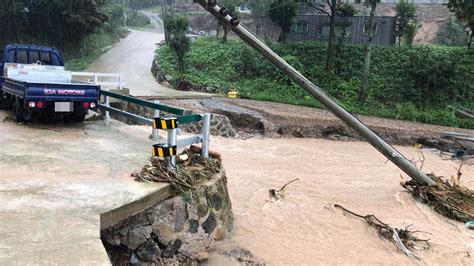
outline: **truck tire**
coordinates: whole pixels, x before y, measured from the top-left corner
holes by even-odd
[[[17,98],[18,99],[15,99],[12,105],[12,112],[13,118],[15,122],[23,122],[24,120],[23,113],[24,115],[24,110],[23,101]]]

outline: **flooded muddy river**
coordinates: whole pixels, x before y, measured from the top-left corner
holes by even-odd
[[[431,239],[431,249],[414,252],[422,259],[422,263],[437,264],[474,264],[474,232],[465,229],[463,224],[449,220],[439,215],[426,206],[415,201],[399,184],[401,171],[365,142],[339,142],[316,139],[268,139],[256,138],[244,140],[212,138],[211,149],[223,154],[224,165],[227,171],[229,191],[235,218],[235,236],[218,248],[221,252],[238,246],[249,249],[255,256],[271,265],[282,264],[291,265],[338,264],[414,264],[419,263],[400,253],[394,245],[379,238],[375,230],[371,228],[362,220],[344,214],[332,205],[339,204],[361,215],[373,214],[393,227],[403,228],[413,224],[412,229],[429,232],[421,236]],[[440,157],[434,153],[425,152],[426,160],[423,170],[448,177],[456,172],[457,163]],[[286,198],[277,202],[270,202],[268,189],[278,188],[295,177],[301,180],[286,187]],[[474,166],[464,166],[462,182],[472,189],[474,185]],[[408,158],[416,157],[416,149],[411,147],[397,147]],[[212,256],[209,264],[221,264],[224,258]]]

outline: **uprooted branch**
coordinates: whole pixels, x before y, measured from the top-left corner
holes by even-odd
[[[270,197],[276,200],[279,200],[284,198],[284,190],[286,186],[294,182],[299,180],[299,178],[296,178],[292,180],[283,185],[281,188],[277,189],[270,189],[269,192]]]
[[[410,226],[405,227],[405,229],[393,228],[388,225],[380,220],[374,215],[366,215],[364,216],[353,212],[341,206],[342,205],[335,204],[334,206],[341,209],[345,212],[362,219],[366,221],[370,226],[376,229],[380,237],[389,241],[393,243],[405,254],[410,257],[414,258],[419,259],[412,251],[418,244],[422,244],[425,249],[430,247],[429,239],[422,239],[415,236],[415,234],[420,232],[418,231],[412,231],[408,229]]]

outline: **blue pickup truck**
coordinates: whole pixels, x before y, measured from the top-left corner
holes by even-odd
[[[0,65],[3,74],[0,78],[0,106],[11,110],[15,121],[19,122],[32,120],[37,117],[46,119],[53,116],[58,116],[66,121],[83,122],[88,110],[97,110],[99,98],[99,86],[95,84],[73,80],[71,72],[65,71],[63,58],[61,52],[54,48],[26,45],[9,45],[4,49],[3,60]]]

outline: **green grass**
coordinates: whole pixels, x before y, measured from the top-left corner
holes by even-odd
[[[364,55],[364,47],[360,45],[348,45],[338,48],[334,72],[327,72],[324,68],[326,44],[315,42],[300,42],[302,43],[271,44],[272,48],[284,59],[314,83],[322,88],[348,110],[354,113],[457,127],[474,128],[474,121],[455,117],[453,112],[446,105],[463,106],[471,109],[474,104],[474,53],[467,52],[465,48],[432,46],[396,47],[374,47],[372,69],[369,81],[369,97],[366,103],[358,103],[357,96],[361,83]],[[187,57],[187,71],[181,74],[176,68],[176,59],[169,47],[163,46],[157,51],[160,56],[160,65],[174,77],[187,79],[193,82],[217,87],[224,95],[230,89],[235,89],[244,98],[277,102],[321,108],[321,104],[250,48],[236,39],[224,44],[214,38],[202,38],[193,42],[191,51]]]

